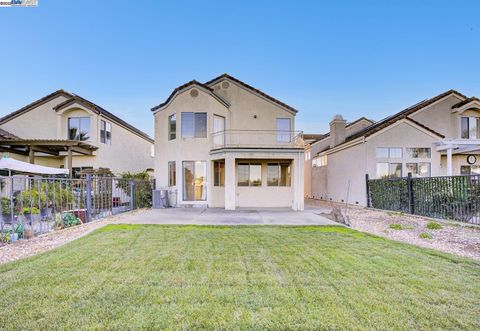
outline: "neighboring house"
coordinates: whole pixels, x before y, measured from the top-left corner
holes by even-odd
[[[177,205],[200,205],[212,207],[221,207],[232,210],[238,207],[289,207],[295,210],[302,210],[304,206],[303,175],[303,164],[304,152],[301,134],[295,131],[295,117],[297,110],[250,86],[229,75],[225,74],[205,83],[193,81],[176,88],[165,102],[153,108],[155,125],[155,148],[158,152],[155,156],[155,177],[157,181],[157,187],[169,187],[171,191],[176,191]]]
[[[365,175],[368,174],[370,179],[406,177],[409,172],[414,176],[435,176],[480,173],[480,160],[478,156],[480,149],[480,100],[474,97],[469,98],[453,89],[423,101],[381,121],[369,125],[359,130],[350,130],[341,116],[337,115],[330,123],[330,133],[322,139],[312,144],[306,152],[312,156],[311,174],[305,178],[311,187],[309,197],[342,202],[347,200],[347,191],[349,203],[366,205],[366,188]]]
[[[82,170],[108,169],[114,173],[118,173],[127,171],[138,172],[153,168],[153,140],[146,134],[99,106],[77,95],[62,90],[58,90],[10,114],[0,118],[0,151],[15,159],[46,166],[68,168],[73,175]]]

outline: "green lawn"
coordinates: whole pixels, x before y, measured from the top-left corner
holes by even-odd
[[[445,329],[480,329],[480,263],[383,239],[338,227],[216,227],[137,225],[110,225],[63,247],[35,257],[0,266],[0,327],[7,329],[124,329],[128,328],[209,329]]]

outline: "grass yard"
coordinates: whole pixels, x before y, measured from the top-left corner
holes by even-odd
[[[134,225],[109,225],[63,247],[35,257],[0,266],[0,326],[4,329],[125,329],[129,328],[172,329],[384,329],[480,329],[480,263],[446,254],[399,243],[338,227],[221,227]]]

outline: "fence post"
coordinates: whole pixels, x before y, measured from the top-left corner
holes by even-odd
[[[367,207],[369,208],[371,207],[369,191],[369,177],[368,172],[365,176],[366,184],[366,191]]]
[[[408,203],[408,209],[410,214],[414,214],[414,198],[413,187],[412,174],[413,173],[409,172],[407,178],[407,185]]]
[[[134,181],[132,177],[130,180],[130,210],[133,210],[134,208]]]
[[[90,222],[91,220],[92,215],[91,210],[91,174],[86,174],[86,207],[87,211],[86,214],[87,218],[87,222]]]

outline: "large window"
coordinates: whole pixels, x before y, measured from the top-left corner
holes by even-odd
[[[111,143],[111,136],[112,128],[111,124],[103,120],[101,120],[100,125],[100,137],[101,143],[108,144],[110,145]]]
[[[214,186],[224,186],[225,178],[225,163],[222,161],[214,161]]]
[[[291,186],[291,165],[288,163],[267,163],[267,186]]]
[[[214,123],[213,121],[214,145],[218,146],[223,147],[225,143],[225,117],[220,116],[218,115],[214,115],[213,117]]]
[[[291,122],[289,118],[277,118],[276,121],[276,141],[279,142],[291,142]]]
[[[176,114],[173,114],[168,117],[168,140],[172,140],[176,139]]]
[[[464,139],[480,139],[480,118],[476,117],[461,117],[461,138]]]
[[[207,113],[206,113],[181,112],[181,124],[182,138],[207,138]]]
[[[90,117],[72,117],[68,119],[68,140],[74,140],[85,141],[90,139]]]
[[[238,163],[237,170],[237,186],[262,186],[262,171],[260,163]]]
[[[406,163],[406,167],[407,173],[411,173],[415,177],[430,177],[431,173],[431,166],[430,162],[422,162],[418,163]]]
[[[206,172],[207,174],[206,165],[207,165],[206,161],[183,161],[183,201],[206,201],[207,197],[207,185]]]
[[[406,148],[406,158],[431,158],[431,149],[429,148]]]
[[[173,187],[171,186],[176,186],[176,162],[174,161],[169,161],[168,164],[168,186]]]
[[[379,158],[402,158],[402,148],[383,147],[379,147],[377,148],[376,149],[376,157]]]
[[[461,176],[462,175],[480,175],[480,166],[478,165],[462,165],[460,169]]]
[[[402,176],[402,163],[377,163],[376,165],[377,179],[394,178],[401,178]]]

